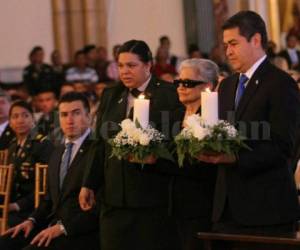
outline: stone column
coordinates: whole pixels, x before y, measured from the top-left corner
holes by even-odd
[[[59,50],[62,56],[63,61],[65,62],[69,61],[70,56],[69,51],[69,42],[67,34],[68,34],[68,30],[66,16],[66,5],[65,0],[52,0],[52,18],[53,22],[54,42],[54,47]]]

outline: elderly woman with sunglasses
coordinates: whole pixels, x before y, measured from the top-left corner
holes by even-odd
[[[178,168],[173,180],[172,204],[174,217],[176,221],[177,229],[181,243],[181,249],[185,250],[202,249],[203,247],[201,242],[195,238],[196,233],[200,231],[209,231],[211,227],[211,216],[215,182],[216,178],[216,168],[212,165],[198,161],[192,164],[185,160],[183,168]],[[218,79],[218,66],[212,61],[204,59],[187,59],[181,63],[179,73],[179,78],[173,82],[176,86],[180,102],[183,104],[184,108],[176,111],[175,115],[177,121],[177,125],[174,129],[175,134],[179,133],[181,129],[185,126],[185,121],[188,116],[198,113],[201,114],[201,92],[207,88],[212,89],[216,86]]]

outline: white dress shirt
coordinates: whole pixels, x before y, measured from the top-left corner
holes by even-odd
[[[8,121],[5,122],[1,124],[0,125],[0,138],[8,125]]]
[[[72,152],[70,161],[70,165],[71,163],[75,157],[77,153],[83,142],[89,134],[91,131],[91,130],[89,127],[84,133],[84,134],[77,139],[73,141],[72,141],[67,138],[65,140],[65,146],[68,143],[73,143]]]
[[[134,104],[134,100],[135,98],[130,92],[127,99],[127,113],[126,113],[128,117],[130,111]],[[137,88],[140,92],[144,92],[148,85],[151,79],[151,74],[148,80],[139,87]]]
[[[259,59],[244,73],[240,73],[240,77],[239,75],[240,78],[242,74],[246,75],[248,79],[246,83],[244,84],[246,89],[247,86],[249,81],[257,69],[266,58],[267,56],[265,55],[263,56]],[[238,88],[236,90],[235,100],[237,98],[237,94]]]
[[[287,52],[288,52],[290,58],[293,65],[296,64],[300,63],[299,62],[298,56],[297,54],[297,50],[296,48],[290,49],[292,48],[287,48]]]

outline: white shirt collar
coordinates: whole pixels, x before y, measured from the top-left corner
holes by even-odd
[[[287,48],[287,51],[290,52],[294,53],[298,51],[297,50],[296,48]]]
[[[249,78],[247,79],[251,79],[251,78],[257,69],[266,58],[267,56],[265,55],[263,56],[254,63],[244,74],[245,75]]]
[[[141,86],[137,88],[139,91],[144,92],[148,85],[151,79],[151,74],[148,79],[147,78],[146,82],[144,82]]]
[[[85,132],[80,137],[73,141],[69,140],[71,139],[66,138],[65,141],[65,146],[67,143],[71,143],[70,142],[74,144],[74,146],[76,145],[80,145],[80,147],[82,143],[90,132],[92,130],[89,128],[87,128]]]
[[[3,133],[8,125],[8,121],[5,122],[1,124],[0,125],[0,135],[1,137]]]
[[[131,93],[129,96],[128,94],[127,103],[127,113],[127,117],[129,113],[131,108],[132,108],[134,104],[134,100],[135,98]],[[140,92],[144,92],[147,87],[148,86],[151,79],[151,74],[150,76],[141,86],[137,88]]]
[[[73,144],[71,158],[70,162],[72,162],[81,146],[83,142],[89,134],[90,134],[91,130],[89,127],[84,133],[84,134],[74,141],[70,141],[67,137],[65,140],[65,146],[68,143],[72,142]]]

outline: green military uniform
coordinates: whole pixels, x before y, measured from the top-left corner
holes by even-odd
[[[9,125],[5,128],[5,129],[0,137],[0,150],[4,150],[8,148],[10,144],[15,137],[15,134]]]
[[[38,121],[36,127],[37,132],[45,136],[49,136],[47,137],[52,141],[57,138],[53,138],[54,131],[58,128],[60,127],[59,122],[58,110],[56,109],[55,109],[47,115],[42,115],[40,119]]]
[[[35,95],[40,92],[41,89],[51,89],[55,91],[56,90],[55,85],[55,79],[53,70],[51,66],[47,64],[37,65],[31,64],[25,68],[23,72],[23,81],[28,90],[30,95]]]
[[[34,194],[35,172],[35,163],[43,163],[47,164],[51,153],[53,149],[52,143],[48,140],[42,134],[38,134],[34,136],[31,133],[22,146],[17,145],[17,141],[16,138],[14,139],[9,147],[9,155],[8,160],[10,164],[13,164],[14,168],[13,183],[11,197],[11,203],[17,203],[20,209],[18,212],[14,212],[10,213],[9,221],[9,225],[11,226],[21,222],[22,221],[27,218],[29,214],[33,211],[34,207]]]

